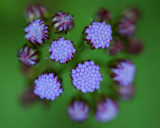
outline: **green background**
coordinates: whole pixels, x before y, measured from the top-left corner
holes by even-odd
[[[62,83],[64,90],[64,92],[60,98],[54,102],[47,108],[38,103],[26,108],[22,107],[19,102],[19,96],[28,83],[19,68],[19,63],[16,57],[17,51],[20,48],[27,42],[24,38],[24,28],[27,23],[23,13],[27,4],[36,1],[26,0],[1,0],[0,3],[0,128],[67,128],[89,128],[87,127],[96,128],[160,128],[160,104],[159,99],[160,95],[159,68],[160,64],[159,57],[159,49],[160,45],[159,40],[159,25],[160,21],[159,14],[160,10],[159,7],[160,3],[159,0],[78,0],[42,0],[38,2],[45,5],[49,11],[51,15],[60,10],[68,12],[74,15],[75,25],[74,29],[66,37],[74,42],[77,49],[82,43],[80,41],[84,27],[87,26],[98,8],[102,6],[108,8],[111,12],[113,17],[117,16],[121,9],[128,5],[137,5],[141,9],[143,16],[137,26],[136,36],[141,38],[145,46],[143,53],[138,56],[131,56],[131,60],[137,65],[137,73],[135,82],[136,84],[136,95],[134,99],[126,102],[121,101],[119,102],[120,108],[120,112],[116,119],[109,123],[100,123],[95,120],[92,113],[90,113],[90,117],[83,123],[72,123],[68,117],[66,111],[66,106],[72,97],[80,92],[75,90],[71,83],[70,75],[70,70],[78,61],[82,61],[92,59],[103,67],[101,70],[103,76],[103,80],[100,91],[105,92],[110,84],[108,80],[109,75],[105,72],[105,64],[113,57],[107,56],[107,55],[105,50],[91,50],[86,45],[86,48],[81,50],[81,56],[75,56],[76,61],[71,61],[70,64],[64,65],[60,65],[47,59],[43,59],[40,64],[41,68],[40,73],[48,64],[55,72],[60,72],[60,76],[62,79]],[[49,42],[42,48],[42,56],[44,57],[48,56],[48,52]],[[88,98],[88,95],[84,96]]]

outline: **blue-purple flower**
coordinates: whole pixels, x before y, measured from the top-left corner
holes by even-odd
[[[117,83],[122,86],[130,86],[132,83],[133,82],[136,70],[136,68],[134,64],[129,60],[121,60],[119,63],[112,68],[111,69],[112,74],[113,78],[113,80]]]
[[[55,29],[56,31],[61,32],[66,32],[67,33],[69,29],[70,31],[71,27],[72,29],[74,25],[73,20],[73,16],[72,16],[67,13],[65,13],[60,11],[54,15],[51,20],[52,21],[52,25]]]
[[[35,80],[35,84],[34,93],[40,97],[42,99],[46,98],[47,100],[51,100],[53,101],[62,94],[63,91],[60,81],[59,82],[57,76],[54,75],[54,73],[48,73],[50,74],[45,73],[41,75]]]
[[[85,39],[89,42],[92,47],[96,49],[101,48],[108,48],[110,45],[110,43],[112,39],[112,34],[111,36],[112,32],[111,27],[110,25],[105,23],[106,22],[92,22],[85,30],[85,32],[84,32],[86,36]]]
[[[18,51],[18,55],[19,59],[20,62],[27,66],[32,66],[36,64],[37,64],[37,63],[39,60],[39,52],[30,47],[26,45],[24,45],[24,47]]]
[[[118,105],[118,103],[112,99],[108,98],[104,98],[106,99],[103,101],[101,101],[97,102],[96,106],[95,115],[96,120],[100,121],[101,122],[108,122],[114,119],[117,115],[119,110]]]
[[[73,85],[77,88],[75,89],[81,90],[83,93],[92,92],[96,89],[99,89],[100,83],[102,81],[102,77],[100,71],[99,72],[100,67],[99,66],[94,64],[94,61],[85,61],[83,64],[79,63],[77,67],[74,69],[72,69],[72,75],[71,73],[72,81]]]
[[[65,39],[61,37],[57,40],[54,40],[51,45],[49,50],[50,54],[50,58],[55,61],[57,62],[58,61],[62,64],[67,62],[72,59],[74,54],[76,53],[76,49],[74,47],[72,43],[72,41]]]
[[[29,25],[25,28],[25,34],[26,32],[25,37],[26,39],[33,44],[42,44],[47,38],[48,40],[48,34],[47,36],[48,32],[48,26],[47,26],[43,23],[45,22],[39,19],[36,20],[32,21],[31,21]]]
[[[73,100],[72,102],[68,107],[68,114],[71,119],[72,120],[76,122],[81,122],[87,119],[89,114],[89,107],[85,101],[81,100]]]

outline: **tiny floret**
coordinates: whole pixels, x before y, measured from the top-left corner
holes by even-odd
[[[95,116],[96,120],[100,121],[101,122],[108,122],[114,119],[117,115],[119,110],[118,105],[119,104],[115,101],[111,99],[107,98],[103,101],[98,102],[96,107]]]
[[[25,29],[25,38],[33,44],[41,44],[45,41],[44,40],[48,39],[48,34],[47,36],[48,32],[48,26],[47,26],[43,23],[45,22],[39,19],[38,19],[36,20],[35,20],[31,22],[30,23]]]
[[[49,50],[50,54],[50,58],[55,61],[57,62],[58,61],[62,64],[67,62],[72,59],[74,54],[75,54],[76,50],[73,45],[72,42],[72,41],[65,39],[61,37],[57,40],[54,40],[51,45]]]
[[[90,44],[92,47],[96,49],[101,48],[108,48],[110,45],[110,43],[112,39],[112,34],[111,36],[112,32],[111,27],[110,25],[105,23],[106,22],[91,22],[93,23],[89,25],[85,30],[86,39]]]
[[[65,13],[60,11],[54,15],[51,20],[52,20],[52,25],[55,29],[56,31],[61,32],[66,32],[67,33],[69,29],[70,31],[71,27],[72,29],[74,25],[73,20],[73,16],[72,16],[67,13]]]
[[[76,122],[82,122],[88,118],[89,112],[89,107],[85,101],[81,100],[74,100],[68,107],[68,114],[71,119],[72,120]]]
[[[60,81],[59,82],[57,76],[54,75],[54,73],[48,73],[50,74],[44,73],[35,80],[35,84],[34,93],[40,97],[42,99],[47,98],[45,99],[54,101],[57,97],[59,97],[63,91],[63,89],[62,89]]]
[[[30,47],[26,45],[24,45],[24,47],[18,51],[18,55],[19,59],[20,62],[27,66],[32,66],[36,64],[37,64],[37,63],[39,60],[39,52]]]
[[[132,83],[134,79],[136,68],[135,66],[131,61],[127,60],[123,60],[121,61],[115,66],[116,67],[111,69],[112,71],[113,78],[115,82],[116,82],[120,85],[125,86],[130,86]]]
[[[99,89],[100,83],[102,81],[102,77],[100,71],[99,72],[100,67],[99,66],[94,64],[94,61],[85,61],[83,64],[79,63],[77,67],[74,69],[72,69],[72,75],[71,73],[72,81],[73,85],[77,88],[75,89],[81,90],[83,93],[92,92],[96,89]]]

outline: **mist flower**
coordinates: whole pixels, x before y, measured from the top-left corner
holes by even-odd
[[[71,27],[72,29],[74,25],[73,20],[73,16],[70,15],[70,14],[63,12],[60,11],[54,15],[51,20],[52,21],[52,25],[55,29],[56,31],[61,32],[66,32],[67,33],[69,29],[70,31]]]
[[[18,51],[18,55],[19,59],[20,62],[27,66],[32,66],[36,64],[38,63],[36,62],[38,62],[40,58],[39,57],[39,52],[30,47],[26,45],[24,45],[24,47]]]
[[[65,39],[62,37],[61,36],[58,40],[54,40],[51,45],[49,50],[50,54],[50,58],[55,61],[57,62],[58,61],[62,64],[67,62],[73,58],[73,54],[74,54],[76,53],[76,49],[74,47],[72,43],[72,41]]]
[[[99,89],[100,83],[102,81],[102,77],[100,71],[99,72],[100,67],[99,66],[94,64],[94,61],[85,61],[83,64],[79,63],[77,67],[74,69],[72,69],[72,75],[71,73],[72,81],[73,85],[77,88],[75,89],[81,90],[83,93],[92,92],[96,89]]]
[[[111,15],[109,11],[107,9],[103,8],[99,10],[98,11],[96,15],[96,19],[98,19],[100,21],[110,21],[111,17]]]
[[[112,67],[114,68],[111,68],[113,79],[115,82],[122,86],[130,86],[132,83],[134,79],[136,68],[134,64],[129,60],[122,60],[116,65]]]
[[[47,36],[48,32],[48,27],[43,23],[45,22],[39,19],[38,19],[36,20],[35,20],[31,22],[30,23],[25,29],[25,38],[33,44],[42,44],[47,38],[48,40],[48,34]]]
[[[133,21],[133,22],[137,22],[141,15],[141,13],[139,9],[135,7],[130,7],[128,8],[127,8],[123,11],[122,16]]]
[[[124,37],[132,37],[134,35],[135,29],[135,25],[133,21],[129,19],[122,17],[119,21],[117,25],[117,30],[120,35]]]
[[[57,76],[54,75],[54,73],[48,73],[50,74],[45,73],[41,75],[35,80],[35,84],[34,93],[40,97],[42,99],[46,98],[47,100],[51,100],[53,101],[62,94],[63,91],[60,81],[59,82]]]
[[[96,49],[101,48],[108,48],[110,46],[110,42],[112,39],[112,34],[111,36],[112,32],[111,27],[110,25],[105,23],[106,22],[92,22],[85,30],[85,32],[84,32],[86,36],[85,39],[89,42],[92,47]]]
[[[124,49],[124,45],[121,40],[120,38],[117,38],[113,40],[109,48],[109,52],[111,55],[115,55],[119,53]]]
[[[115,101],[109,98],[107,98],[103,101],[99,101],[96,105],[95,116],[96,120],[100,121],[101,122],[108,122],[114,119],[117,115],[119,110],[118,105],[119,104]]]
[[[134,95],[135,94],[135,90],[134,85],[131,85],[127,86],[119,86],[117,87],[117,91],[119,98],[123,100],[127,100],[131,99]]]
[[[26,11],[26,15],[28,20],[31,21],[37,19],[37,18],[44,19],[48,16],[48,12],[46,8],[42,5],[38,4],[31,4],[27,6]]]
[[[85,101],[81,100],[76,100],[72,101],[72,102],[68,107],[68,114],[71,119],[72,120],[76,122],[82,122],[88,118],[89,112],[89,107]]]
[[[140,53],[143,49],[143,44],[142,43],[138,38],[134,37],[129,39],[128,40],[128,41],[126,45],[126,50],[127,52],[132,54],[136,54]]]

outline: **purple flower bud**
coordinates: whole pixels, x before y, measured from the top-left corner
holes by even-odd
[[[119,53],[124,49],[124,45],[121,40],[122,39],[117,38],[115,39],[111,42],[111,44],[109,48],[109,52],[111,55],[115,55]]]
[[[118,94],[119,98],[123,100],[127,100],[131,99],[134,95],[135,93],[135,89],[133,85],[128,85],[130,86],[118,86],[117,89]]]
[[[35,20],[31,22],[30,23],[25,29],[25,38],[33,44],[40,44],[44,43],[45,40],[48,39],[48,35],[47,37],[48,31],[48,26],[47,26],[43,23],[45,22],[39,19],[38,19],[36,20]]]
[[[130,38],[127,43],[126,47],[126,51],[129,53],[133,54],[137,54],[141,52],[143,49],[143,45],[139,39],[135,37],[131,38]]]
[[[62,64],[67,62],[72,59],[74,54],[76,53],[76,49],[74,47],[72,43],[72,41],[65,39],[61,37],[57,40],[54,40],[51,45],[49,50],[50,54],[50,58],[55,61],[57,62],[58,61]]]
[[[88,118],[89,112],[89,107],[85,101],[81,100],[76,100],[72,101],[72,102],[68,107],[68,114],[71,119],[72,120],[76,122],[82,122]]]
[[[134,35],[135,29],[135,25],[133,21],[129,19],[122,17],[119,21],[117,25],[118,32],[121,36],[126,37],[132,37]]]
[[[60,81],[59,82],[57,76],[54,75],[54,73],[48,73],[50,74],[44,73],[35,80],[35,84],[34,93],[40,97],[42,99],[47,98],[45,99],[54,101],[57,97],[59,97],[63,91],[63,89],[62,89]]]
[[[94,62],[95,61],[85,61],[83,64],[79,63],[78,66],[74,69],[72,69],[72,75],[71,73],[72,81],[73,85],[79,90],[81,90],[83,93],[92,92],[96,89],[99,89],[100,82],[102,81],[102,77],[100,72],[99,70],[99,66],[95,65]]]
[[[20,102],[24,105],[29,105],[37,100],[38,100],[38,96],[34,94],[33,89],[34,88],[30,87],[25,90],[24,91],[21,96],[20,98]]]
[[[84,34],[85,32],[86,37],[85,39],[89,42],[92,47],[96,49],[100,48],[104,49],[102,48],[108,48],[110,44],[110,42],[112,39],[112,34],[111,36],[112,32],[111,27],[108,23],[108,25],[104,22],[93,22],[86,28]]]
[[[72,16],[67,13],[66,13],[59,11],[58,13],[53,16],[51,20],[52,20],[52,25],[55,29],[56,31],[60,32],[64,32],[64,30],[67,34],[68,30],[69,30],[74,27],[73,18],[73,16]]]
[[[101,101],[96,104],[96,108],[95,115],[96,120],[100,121],[101,122],[108,122],[114,119],[117,115],[119,110],[118,105],[119,104],[115,101],[111,99],[107,98],[103,101]]]
[[[123,60],[119,61],[117,65],[113,66],[113,68],[111,68],[112,76],[113,76],[113,80],[118,84],[122,86],[130,86],[132,83],[134,79],[136,68],[135,66],[131,61],[127,60]]]
[[[103,8],[99,10],[96,15],[96,19],[98,19],[100,21],[110,21],[111,19],[111,15],[109,11],[107,9]]]
[[[139,19],[141,15],[141,13],[139,9],[135,7],[131,7],[127,8],[123,11],[122,16],[133,21],[133,22],[137,22]]]
[[[38,4],[30,4],[32,5],[28,5],[26,9],[26,15],[28,20],[30,21],[34,20],[38,18],[43,19],[45,19],[48,15],[47,9],[42,5]]]
[[[24,47],[18,51],[18,53],[19,61],[27,66],[32,66],[36,64],[39,60],[39,52],[26,45],[24,45]]]

